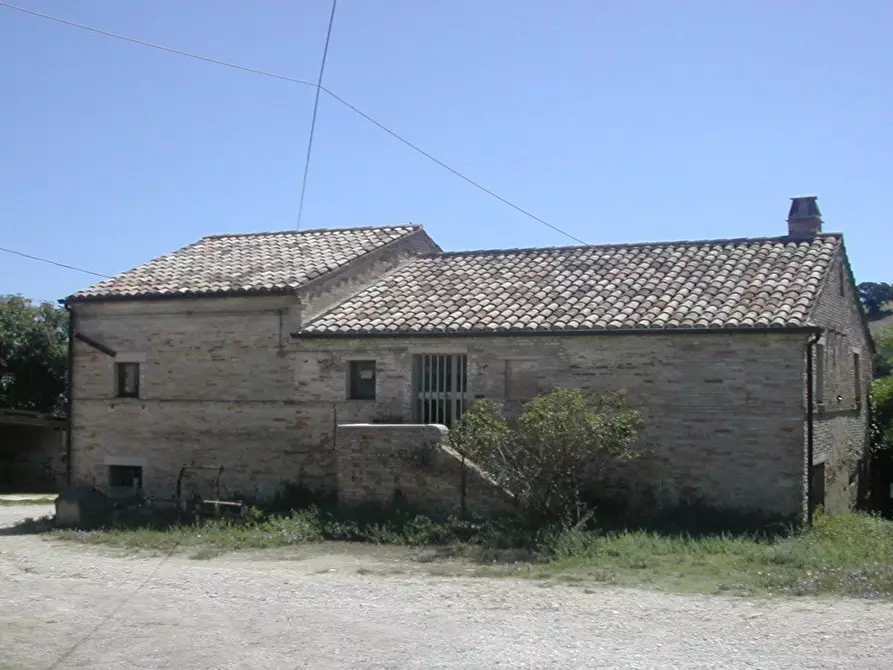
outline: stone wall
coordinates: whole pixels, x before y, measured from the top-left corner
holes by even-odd
[[[109,465],[139,462],[143,470],[143,488],[148,495],[173,496],[180,467],[189,463],[225,466],[222,482],[226,490],[266,496],[284,479],[303,477],[313,482],[328,482],[333,475],[334,463],[303,444],[294,410],[292,372],[286,351],[289,319],[294,317],[295,297],[224,298],[75,304],[75,330],[118,353],[114,358],[77,339],[74,343],[72,426],[72,454],[74,481],[107,489]],[[134,359],[140,363],[140,398],[116,398],[114,362]]]
[[[294,295],[74,302],[75,332],[112,351],[113,356],[81,340],[74,340],[72,428],[73,481],[107,490],[109,466],[134,462],[142,468],[144,493],[157,496],[173,496],[180,467],[189,464],[224,466],[223,493],[239,492],[267,498],[284,480],[301,482],[313,488],[333,487],[335,475],[333,443],[335,408],[315,406],[311,414],[295,402],[295,370],[290,333],[299,329],[301,322],[359,286],[377,279],[410,257],[438,249],[422,230],[369,253],[314,281]],[[116,398],[115,363],[127,361],[140,364],[140,398]]]
[[[501,490],[474,465],[463,461],[460,455],[448,446],[448,429],[439,425],[346,424],[338,426],[336,444],[338,503],[347,507],[370,503],[387,507],[397,502],[433,516],[458,516],[464,513],[474,516],[487,517],[512,511],[514,507],[509,495]]]
[[[471,336],[398,338],[297,338],[293,354],[295,394],[299,415],[315,439],[329,439],[336,423],[413,422],[412,357],[418,353],[460,353],[468,355],[468,398],[487,398],[503,403],[509,413],[518,412],[525,396],[553,387],[578,387],[594,393],[626,389],[632,403],[642,411],[645,424],[642,439],[654,456],[624,469],[628,496],[671,508],[682,502],[697,502],[725,509],[800,517],[804,502],[804,421],[803,386],[806,334],[703,334]],[[375,400],[347,400],[347,376],[351,359],[376,361],[377,388]]]
[[[859,490],[859,474],[868,446],[868,391],[872,376],[872,354],[862,321],[856,290],[844,257],[840,255],[832,266],[813,313],[813,319],[824,331],[814,356],[815,399],[813,464],[824,463],[825,489],[824,505],[827,512],[841,511],[855,506]],[[858,354],[859,369],[856,373],[854,354]]]

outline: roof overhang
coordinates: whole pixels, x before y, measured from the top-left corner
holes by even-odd
[[[711,327],[700,328],[696,327],[657,329],[586,329],[564,330],[532,330],[456,331],[425,331],[333,332],[299,331],[290,334],[293,339],[356,339],[433,338],[462,337],[549,336],[629,336],[680,335],[781,334],[819,334],[823,330],[817,326],[795,326],[781,327],[763,326],[761,327],[737,327],[733,328]]]

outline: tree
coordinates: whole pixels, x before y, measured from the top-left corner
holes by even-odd
[[[873,335],[876,352],[873,359],[874,375],[873,375],[876,380],[893,374],[893,326],[888,326]]]
[[[875,317],[881,314],[885,303],[893,301],[893,286],[886,283],[864,282],[857,285],[859,294],[867,313],[868,317]]]
[[[884,450],[893,450],[893,375],[873,381],[871,388],[872,417],[871,434],[872,450],[876,452]]]
[[[525,404],[521,416],[514,422],[507,421],[497,406],[489,401],[479,401],[471,407],[451,434],[452,445],[493,476],[497,483],[518,497],[521,509],[531,522],[579,519],[582,508],[581,493],[595,482],[611,462],[639,457],[643,452],[632,448],[642,424],[640,413],[629,407],[623,394],[606,394],[591,401],[582,390],[556,389],[533,398]]]
[[[46,412],[64,412],[67,359],[68,318],[66,312],[50,303],[35,305],[20,295],[0,296],[0,407]]]

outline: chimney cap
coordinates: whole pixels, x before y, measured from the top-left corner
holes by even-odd
[[[821,222],[822,215],[817,203],[817,195],[808,195],[806,196],[799,196],[791,198],[791,206],[789,211],[788,220],[793,220],[816,219]]]

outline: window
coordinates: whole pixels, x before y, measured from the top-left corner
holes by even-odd
[[[838,268],[838,273],[839,293],[841,297],[845,297],[846,276],[845,269],[842,261]]]
[[[822,342],[815,345],[815,359],[814,363],[815,369],[814,389],[815,393],[815,403],[818,405],[824,405],[824,394],[825,376],[824,372],[825,366],[825,346]]]
[[[117,397],[122,398],[139,398],[140,367],[139,363],[130,362],[115,363]]]
[[[115,493],[125,493],[129,492],[136,493],[141,492],[143,480],[142,473],[142,467],[138,466],[131,466],[113,465],[108,467],[108,483],[110,492]]]
[[[857,407],[861,406],[862,399],[861,368],[861,359],[860,354],[854,352],[853,355],[854,383],[854,402]]]
[[[823,463],[813,464],[810,470],[810,475],[812,482],[812,498],[809,503],[813,510],[817,507],[825,505],[825,464]]]
[[[419,354],[414,357],[413,368],[415,405],[414,417],[417,422],[442,424],[450,427],[462,416],[468,404],[467,356],[463,354]]]
[[[360,399],[371,400],[376,398],[376,366],[375,361],[350,361],[348,388],[349,399]]]

